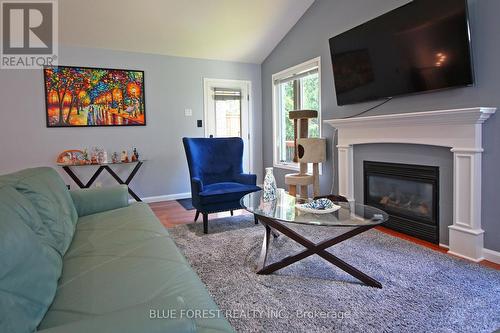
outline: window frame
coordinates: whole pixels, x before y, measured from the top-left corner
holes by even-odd
[[[319,107],[318,112],[318,116],[319,138],[322,134],[321,107],[321,57],[317,57],[304,62],[281,71],[272,75],[272,107],[273,133],[273,167],[287,170],[300,171],[299,163],[289,162],[282,162],[279,158],[279,148],[278,135],[282,136],[280,126],[281,119],[278,120],[278,115],[280,112],[280,101],[281,97],[280,90],[280,84],[275,84],[276,80],[282,80],[297,74],[311,70],[317,67],[318,75],[318,103]],[[320,164],[320,173],[322,173],[322,168]]]

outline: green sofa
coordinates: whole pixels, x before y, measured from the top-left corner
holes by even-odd
[[[6,175],[0,176],[0,332],[108,332],[234,332],[231,327],[173,241],[146,203],[128,204],[127,186],[69,191],[56,171],[50,168],[33,168]]]

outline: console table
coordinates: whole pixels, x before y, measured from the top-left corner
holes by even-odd
[[[141,159],[140,161],[113,163],[91,164],[59,164],[62,168],[70,177],[80,188],[89,188],[95,181],[104,169],[120,184],[127,185],[129,194],[138,202],[142,202],[141,198],[131,189],[129,185],[132,180],[135,176],[138,171],[145,161]],[[73,172],[72,167],[85,167],[88,166],[96,166],[98,167],[95,171],[92,176],[87,183],[83,183],[77,175]],[[113,165],[127,165],[129,164],[131,165],[136,164],[129,175],[126,180],[122,180],[112,168]]]

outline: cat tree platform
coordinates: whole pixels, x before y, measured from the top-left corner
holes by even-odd
[[[300,194],[302,198],[308,198],[308,186],[314,184],[314,176],[309,174],[304,174],[297,173],[293,174],[289,174],[285,175],[285,184],[288,185],[288,191],[290,195],[295,196],[297,195],[297,187],[301,188],[300,189]]]

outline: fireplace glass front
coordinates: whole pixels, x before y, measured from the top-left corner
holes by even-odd
[[[390,215],[390,219],[385,225],[390,228],[434,243],[439,243],[438,225],[439,213],[438,191],[439,167],[364,161],[364,189],[365,203],[379,208],[385,211]]]

